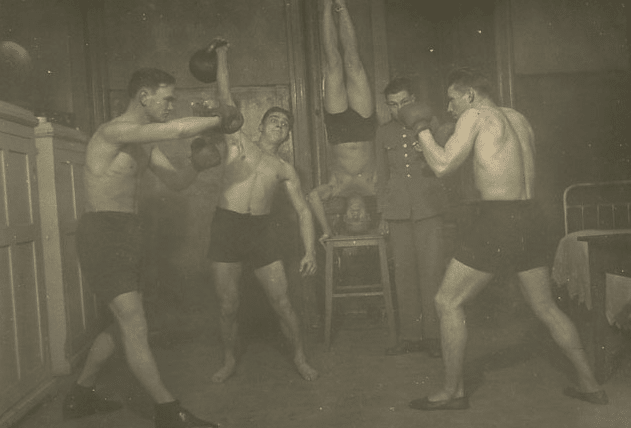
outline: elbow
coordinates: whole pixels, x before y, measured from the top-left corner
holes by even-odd
[[[436,168],[438,169],[433,169],[433,170],[435,174],[438,178],[441,178],[447,175],[448,175],[449,171],[445,168]]]
[[[428,164],[436,176],[440,178],[450,173],[451,169],[451,165],[448,162],[440,161],[433,159],[428,159]]]
[[[305,198],[309,205],[313,206],[314,203],[319,197],[317,190],[314,189],[306,195],[306,198]]]

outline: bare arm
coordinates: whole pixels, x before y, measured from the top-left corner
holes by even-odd
[[[229,73],[227,57],[227,53],[229,45],[226,44],[216,48],[217,60],[217,71],[216,78],[219,101],[224,104],[235,106],[230,90]]]
[[[236,106],[230,90],[230,86],[228,62],[227,56],[229,44],[225,44],[220,46],[215,49],[217,56],[217,71],[216,78],[218,95],[220,103],[225,105]],[[236,149],[236,155],[238,156],[244,154],[244,149],[243,142],[245,139],[240,130],[238,132],[231,134],[226,134],[225,139],[226,143]],[[228,150],[232,151],[229,146]],[[222,41],[224,39],[217,39]]]
[[[525,142],[520,139],[520,141],[522,152],[522,157],[524,165],[524,175],[527,198],[530,199],[534,198],[535,168],[535,160],[536,150],[535,145],[534,132],[530,126],[528,126],[529,139]]]
[[[299,217],[300,229],[301,236],[305,250],[305,255],[301,261],[300,266],[300,272],[305,275],[310,275],[316,272],[315,243],[315,235],[311,211],[305,199],[301,188],[300,181],[293,167],[287,164],[286,167],[288,171],[288,178],[284,183],[291,201]]]
[[[140,124],[118,120],[114,120],[102,126],[99,131],[105,140],[111,143],[118,144],[145,144],[173,140],[190,138],[217,127],[221,125],[221,117],[187,117],[185,118],[177,119],[164,123],[158,123]]]
[[[444,148],[437,144],[430,130],[424,130],[419,133],[420,148],[416,145],[416,149],[423,152],[429,165],[439,178],[454,171],[465,161],[473,148],[478,133],[479,125],[479,111],[474,109],[470,109],[461,115],[458,121],[454,132],[445,145]]]
[[[309,194],[307,199],[319,224],[321,226],[323,235],[320,241],[325,238],[332,236],[332,231],[326,216],[324,206],[322,201],[330,198],[332,194],[332,188],[331,184],[324,184],[313,189]]]

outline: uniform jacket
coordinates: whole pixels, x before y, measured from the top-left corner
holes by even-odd
[[[412,146],[416,139],[412,132],[397,121],[393,120],[377,128],[376,137],[377,181],[377,191],[378,209],[385,220],[420,220],[438,215],[445,211],[447,204],[446,189],[427,164],[422,153],[417,152]]]

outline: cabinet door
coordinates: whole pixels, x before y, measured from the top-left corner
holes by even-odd
[[[49,376],[45,296],[42,269],[41,234],[39,220],[37,189],[35,178],[35,146],[31,128],[22,132],[0,133],[0,386],[0,414],[44,381]]]
[[[100,325],[99,310],[94,295],[84,282],[81,273],[75,245],[75,237],[77,222],[83,212],[84,203],[83,188],[83,168],[85,156],[83,145],[79,151],[76,145],[60,143],[55,145],[55,184],[57,199],[61,256],[65,298],[69,346],[70,355],[74,357],[78,353],[93,340],[95,331]]]

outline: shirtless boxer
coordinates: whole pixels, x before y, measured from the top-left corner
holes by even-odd
[[[156,403],[155,424],[156,428],[217,427],[215,423],[201,420],[182,407],[166,388],[162,381],[154,358],[148,344],[148,331],[139,284],[142,255],[142,223],[138,213],[138,189],[141,176],[149,169],[172,190],[185,189],[196,179],[198,172],[219,164],[218,152],[199,138],[193,141],[191,163],[180,171],[175,168],[155,143],[191,138],[211,130],[235,133],[242,122],[240,112],[233,106],[223,106],[206,112],[207,117],[189,117],[167,121],[175,100],[175,79],[164,71],[149,68],[139,70],[133,74],[128,87],[130,102],[124,114],[100,126],[89,142],[86,150],[85,181],[87,201],[86,213],[81,217],[77,229],[77,249],[83,274],[99,299],[108,305],[113,314],[120,334],[110,328],[98,335],[93,344],[82,372],[63,402],[63,413],[65,418],[75,418],[114,410],[121,407],[120,403],[111,402],[98,396],[93,388],[100,369],[121,341],[130,370]],[[225,59],[225,52],[218,51],[218,56]],[[218,85],[227,84],[218,77]]]
[[[475,184],[481,195],[480,214],[472,227],[464,238],[450,263],[436,298],[436,304],[440,319],[445,379],[442,389],[431,395],[411,402],[411,408],[423,410],[456,410],[469,408],[469,404],[463,384],[463,365],[467,334],[463,306],[486,286],[500,267],[510,265],[518,274],[522,292],[534,312],[547,326],[553,338],[574,365],[578,375],[578,387],[569,387],[564,390],[565,395],[596,404],[607,404],[608,397],[595,380],[577,331],[570,319],[559,309],[552,298],[545,246],[544,218],[534,199],[535,167],[534,163],[535,147],[533,130],[525,117],[514,109],[498,107],[490,98],[490,83],[477,71],[465,68],[457,70],[450,75],[448,82],[449,111],[458,118],[455,131],[444,147],[438,145],[425,125],[415,126],[417,119],[413,108],[404,107],[400,112],[406,123],[418,132],[420,143],[417,150],[422,151],[433,171],[440,177],[459,167],[469,155],[473,153]]]
[[[321,201],[338,196],[345,197],[355,193],[362,196],[374,195],[376,179],[374,161],[374,136],[376,125],[375,106],[366,72],[359,56],[358,43],[353,24],[344,0],[323,0],[321,28],[321,36],[325,62],[324,67],[324,103],[326,132],[331,151],[331,174],[329,182],[314,189],[309,195],[308,199],[323,230],[330,229],[325,216],[318,214],[325,211]],[[342,49],[342,55],[338,49],[338,39]]]
[[[290,303],[287,292],[288,286],[279,248],[272,229],[270,213],[274,195],[279,186],[284,187],[299,217],[300,231],[306,253],[299,264],[302,275],[312,275],[316,269],[313,222],[311,212],[302,192],[299,179],[293,167],[277,155],[280,145],[288,139],[293,117],[289,112],[279,107],[272,107],[265,113],[259,126],[261,134],[257,142],[251,142],[240,132],[226,137],[229,143],[225,157],[225,167],[217,209],[212,220],[209,256],[220,307],[220,325],[224,348],[224,365],[212,378],[214,382],[222,382],[234,373],[236,364],[235,345],[237,334],[236,318],[239,301],[239,284],[244,262],[248,261],[280,319],[281,329],[294,345],[294,363],[301,376],[307,380],[315,380],[319,373],[307,364],[298,319]]]

